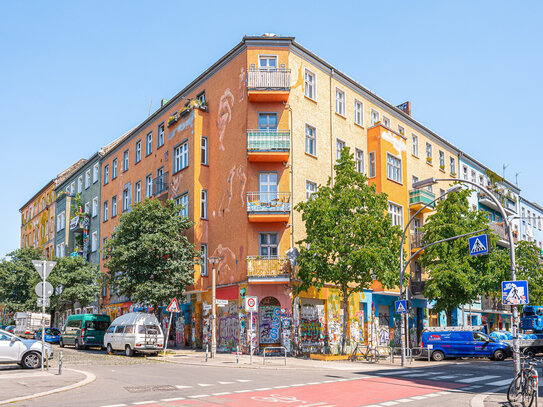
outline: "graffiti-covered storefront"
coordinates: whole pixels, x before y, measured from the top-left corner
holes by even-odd
[[[113,304],[105,305],[102,306],[99,311],[101,314],[105,314],[109,315],[112,321],[118,317],[132,311],[133,302],[129,301],[130,302],[125,302]]]

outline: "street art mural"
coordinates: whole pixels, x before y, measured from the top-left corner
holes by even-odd
[[[292,352],[292,330],[293,326],[292,321],[292,314],[285,309],[281,309],[281,345],[284,346],[287,352],[290,353]]]
[[[281,312],[279,307],[273,306],[261,306],[260,313],[260,323],[259,327],[260,331],[260,344],[280,344],[280,330],[281,326],[280,321]]]
[[[235,267],[236,261],[236,254],[228,247],[224,247],[220,243],[213,252],[212,257],[221,257],[221,259],[217,265],[217,273],[228,276],[231,282],[233,282],[234,276],[231,272]]]
[[[225,149],[223,141],[228,123],[231,121],[232,115],[232,108],[235,100],[230,88],[226,88],[224,92],[219,101],[218,114],[216,125],[218,133],[219,147],[220,150],[224,151]]]
[[[302,351],[307,352],[311,351],[311,348],[323,349],[325,344],[325,332],[326,332],[324,304],[302,304],[300,311],[300,325],[299,330],[300,334],[299,341]]]
[[[228,173],[226,179],[226,188],[223,194],[219,207],[219,215],[223,216],[230,211],[231,202],[234,195],[239,196],[240,200],[239,204],[243,209],[246,203],[245,196],[245,191],[247,180],[247,176],[243,165],[239,164],[232,167]]]
[[[238,97],[239,103],[243,102],[245,96],[246,90],[246,72],[244,67],[242,66],[240,69],[239,79],[238,86]]]

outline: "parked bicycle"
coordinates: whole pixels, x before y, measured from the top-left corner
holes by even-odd
[[[511,383],[508,389],[507,396],[508,401],[512,404],[520,403],[524,407],[538,407],[538,374],[536,368],[537,364],[542,362],[541,360],[525,356],[522,360],[522,366],[521,370]]]
[[[351,353],[349,359],[354,362],[363,358],[367,361],[371,363],[377,363],[379,360],[379,353],[377,348],[371,346],[367,346],[365,352],[363,352],[363,349],[359,342],[357,342],[355,348]]]

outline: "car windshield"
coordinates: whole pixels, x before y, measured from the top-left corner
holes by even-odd
[[[53,335],[59,335],[60,333],[60,331],[56,328],[47,328],[46,330],[46,334]]]

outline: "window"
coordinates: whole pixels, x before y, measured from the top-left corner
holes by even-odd
[[[259,113],[258,120],[258,129],[262,131],[273,131],[277,130],[278,124],[277,114],[275,113]]]
[[[455,159],[454,157],[450,157],[450,173],[452,174],[456,174],[456,168]]]
[[[66,220],[65,215],[65,211],[63,211],[58,215],[57,216],[57,232],[65,229],[65,224]]]
[[[336,113],[341,114],[339,115],[345,116],[345,92],[337,88],[336,89]]]
[[[383,117],[383,125],[388,128],[392,128],[391,127],[390,119],[388,117],[384,116]]]
[[[153,135],[151,130],[146,136],[146,156],[147,156],[152,153],[153,145],[152,146],[153,139]]]
[[[104,185],[108,184],[109,180],[109,164],[104,166]]]
[[[445,170],[445,153],[443,151],[439,150],[439,163],[440,169]]]
[[[137,181],[139,182],[135,183],[135,194],[134,199],[135,203],[137,203],[141,202],[141,181]]]
[[[463,168],[463,178],[464,180],[468,180],[468,170],[467,166],[464,165]]]
[[[141,140],[138,140],[135,145],[135,163],[138,163],[140,160],[141,162]]]
[[[84,206],[84,213],[88,215],[90,215],[90,202],[86,202]]]
[[[266,69],[270,70],[277,69],[277,56],[261,55],[259,55],[259,68],[262,69]]]
[[[208,141],[207,137],[202,136],[201,139],[201,164],[208,165]]]
[[[401,206],[389,202],[388,208],[388,212],[391,218],[392,224],[395,226],[400,226],[403,230],[403,211]]]
[[[189,215],[189,198],[188,193],[185,193],[175,200],[176,205],[180,205],[180,215],[186,217],[190,216]]]
[[[91,252],[96,252],[98,244],[98,241],[97,232],[93,232],[91,236]]]
[[[371,178],[376,176],[376,169],[375,156],[375,152],[370,152],[369,155],[369,177]]]
[[[103,238],[102,251],[102,257],[104,260],[107,256],[107,252],[103,249],[105,249],[105,245],[107,240],[107,237],[105,237]],[[106,291],[107,289],[105,285],[103,287],[103,295],[101,296],[105,297],[107,293]]]
[[[356,171],[360,173],[364,173],[364,158],[363,151],[359,149],[355,149],[355,155]]]
[[[419,177],[418,177],[414,175],[412,177],[412,184],[413,184],[419,181]]]
[[[202,253],[201,258],[201,276],[208,276],[208,272],[207,265],[208,261],[207,252],[207,244],[203,243],[201,244],[200,245],[200,252]]]
[[[278,233],[260,233],[259,252],[260,256],[270,257],[278,255]]]
[[[481,175],[479,175],[479,185],[484,186],[484,177]]]
[[[471,170],[471,182],[475,183],[476,181],[476,174],[475,170]],[[473,185],[472,188],[475,188]]]
[[[148,198],[152,196],[152,177],[150,174],[146,176],[145,184],[146,190],[146,194],[144,195]]]
[[[430,143],[426,142],[426,160],[431,163],[432,161],[432,145]]]
[[[376,111],[372,109],[371,112],[371,124],[372,126],[379,122],[380,121],[380,117],[379,112]]]
[[[398,126],[398,133],[401,135],[405,135],[405,128],[399,125]]]
[[[363,103],[355,99],[354,104],[354,122],[359,125],[363,126]]]
[[[304,82],[304,88],[305,96],[311,99],[316,99],[316,95],[315,90],[316,79],[315,74],[311,72],[306,69],[305,71]]]
[[[418,137],[416,134],[412,134],[412,154],[417,157],[419,156],[419,146]]]
[[[129,151],[128,149],[123,152],[123,172],[128,170],[129,166]]]
[[[64,257],[65,255],[65,244],[63,241],[60,245],[60,253],[59,257]]]
[[[164,145],[165,140],[164,139],[165,127],[164,123],[162,123],[158,126],[157,135],[157,148],[162,147],[160,146]]]
[[[306,201],[310,200],[313,194],[317,192],[317,184],[314,182],[306,180]]]
[[[81,176],[78,178],[77,185],[77,193],[81,193],[83,188],[83,176]]]
[[[118,162],[116,157],[112,162],[112,179],[115,179],[117,176],[117,170]]]
[[[122,207],[122,211],[125,212],[129,210],[130,209],[131,199],[130,189],[129,188],[125,188],[123,191]]]
[[[277,200],[278,196],[277,194],[278,190],[278,176],[277,172],[259,172],[259,198],[261,202],[270,202],[273,200]]]
[[[99,165],[97,162],[93,167],[93,183],[96,183],[98,181],[99,177]]]
[[[521,218],[524,224],[525,220],[525,208],[521,208]],[[58,228],[57,229],[58,231]]]
[[[88,189],[90,187],[91,181],[91,171],[90,169],[86,171],[85,178],[85,189]]]
[[[117,214],[117,197],[116,195],[112,197],[111,217],[115,217]]]
[[[196,100],[197,100],[201,103],[205,103],[206,99],[205,90],[203,90],[203,91],[196,95]]]
[[[92,203],[92,217],[94,217],[98,215],[98,197],[94,197]]]
[[[316,130],[315,128],[308,125],[306,125],[305,138],[305,152],[314,156],[316,156]]]
[[[201,218],[203,219],[207,219],[208,217],[208,207],[207,190],[204,190],[204,188],[201,192]]]
[[[342,141],[338,139],[336,141],[336,159],[338,162],[341,157],[341,153],[343,149],[345,146],[345,142]]]
[[[527,212],[527,219],[528,225],[532,226],[531,225],[531,213],[529,209]]]
[[[388,153],[387,154],[387,178],[399,183],[403,183],[402,182],[401,159],[398,158]]]
[[[180,145],[174,148],[173,171],[175,173],[189,166],[189,158],[188,141],[185,141]]]
[[[104,201],[103,204],[103,220],[104,222],[108,220],[109,216],[108,210],[109,212],[109,206],[108,201]]]

